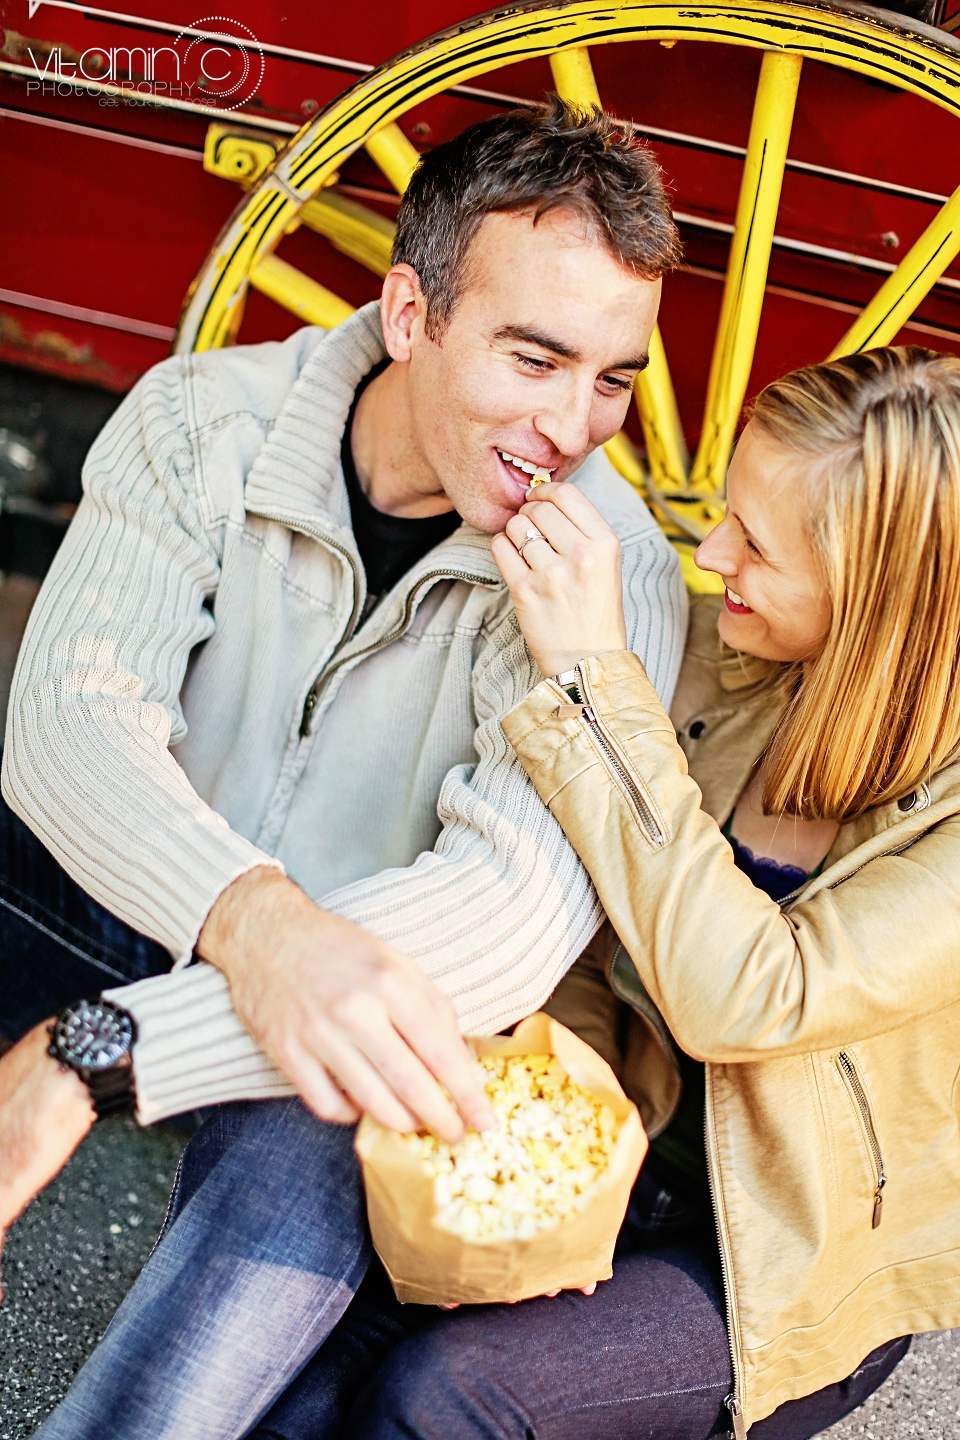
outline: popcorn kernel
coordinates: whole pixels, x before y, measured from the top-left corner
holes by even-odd
[[[587,1191],[608,1164],[619,1128],[614,1112],[571,1079],[555,1055],[483,1056],[476,1063],[496,1116],[496,1124],[481,1135],[473,1131],[453,1146],[425,1132],[403,1136],[403,1140],[422,1161],[425,1173],[432,1179],[439,1226],[472,1243],[530,1238],[539,1231],[554,1227],[589,1203]]]

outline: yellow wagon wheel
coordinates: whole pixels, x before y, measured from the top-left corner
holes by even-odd
[[[688,583],[695,589],[714,588],[692,564],[691,546],[722,514],[720,495],[754,354],[800,73],[805,56],[894,85],[960,116],[960,40],[917,22],[852,5],[820,5],[764,0],[689,5],[655,0],[577,0],[564,4],[529,0],[436,34],[370,74],[307,123],[257,179],[220,235],[187,296],[174,349],[180,352],[231,345],[238,331],[250,283],[312,324],[337,325],[353,308],[272,253],[288,229],[303,222],[377,273],[387,273],[393,226],[383,217],[325,189],[347,158],[362,146],[401,193],[420,157],[395,123],[408,109],[453,86],[519,61],[548,57],[557,93],[581,105],[600,103],[589,55],[590,46],[638,40],[694,40],[750,47],[765,51],[756,94],[697,454],[689,463],[660,331],[652,337],[649,368],[636,381],[636,398],[648,456],[644,472],[624,435],[606,447],[619,471],[643,488],[668,532],[674,531]],[[830,358],[890,342],[960,250],[960,189],[956,190],[834,349]],[[255,143],[236,159],[237,178],[259,168]]]

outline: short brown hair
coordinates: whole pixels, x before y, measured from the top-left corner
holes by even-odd
[[[409,264],[417,273],[427,304],[427,332],[436,340],[448,325],[464,287],[466,256],[485,215],[496,212],[533,210],[535,221],[558,206],[574,211],[601,239],[616,259],[645,279],[654,279],[679,264],[680,243],[660,169],[649,148],[634,136],[631,129],[598,109],[584,112],[551,95],[544,104],[520,107],[474,125],[424,156],[401,201],[393,250],[393,262]]]
[[[768,812],[844,821],[916,789],[960,746],[960,358],[917,347],[886,347],[800,370],[768,386],[754,403],[752,423],[799,458],[798,480],[807,490],[807,530],[822,567],[832,608],[830,631],[819,655],[796,668],[787,708],[764,761],[764,809]]]

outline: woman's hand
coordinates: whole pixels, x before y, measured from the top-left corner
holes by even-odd
[[[593,504],[571,484],[545,484],[532,491],[527,502],[508,523],[505,532],[494,537],[490,550],[510,591],[523,634],[543,676],[565,672],[586,657],[628,648],[622,602],[621,554],[618,537]]]

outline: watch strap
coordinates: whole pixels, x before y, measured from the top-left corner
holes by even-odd
[[[136,1107],[136,1094],[132,1061],[129,1053],[120,1064],[103,1071],[88,1070],[84,1069],[76,1071],[87,1087],[98,1119],[118,1114],[133,1114]]]

